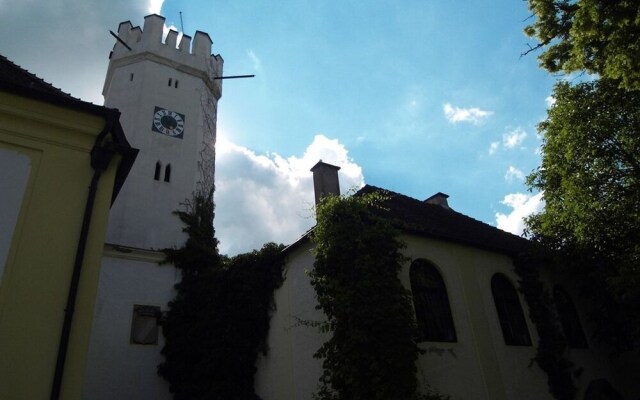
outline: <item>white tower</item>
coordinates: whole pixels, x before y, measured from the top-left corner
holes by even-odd
[[[212,42],[208,34],[197,30],[190,52],[190,38],[184,35],[176,48],[178,32],[171,30],[162,44],[164,17],[149,14],[145,19],[143,30],[126,22],[120,24],[118,35],[131,49],[116,41],[111,57],[104,86],[105,106],[118,109],[122,112],[121,123],[132,145],[140,150],[139,156],[111,212],[107,237],[109,243],[147,249],[159,249],[181,245],[183,241],[181,222],[172,214],[198,187],[198,183],[212,186],[217,101],[221,95],[221,80],[213,79],[222,75],[222,57],[210,55]]]
[[[212,41],[207,33],[197,31],[193,40],[185,34],[177,44],[178,32],[170,30],[163,44],[162,39],[165,18],[150,14],[145,19],[143,30],[127,21],[119,25],[117,41],[112,51],[104,87],[105,106],[119,109],[122,113],[120,121],[132,146],[140,150],[138,157],[111,210],[97,296],[83,391],[83,399],[171,399],[168,386],[156,373],[157,365],[163,360],[160,351],[165,342],[158,324],[159,317],[175,294],[174,286],[180,275],[172,265],[157,265],[165,257],[160,249],[181,246],[186,238],[182,231],[183,224],[172,212],[182,208],[181,204],[196,191],[207,191],[213,189],[217,102],[221,95],[221,80],[223,59],[211,53]]]

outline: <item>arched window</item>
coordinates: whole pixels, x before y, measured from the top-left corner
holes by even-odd
[[[522,308],[516,290],[510,281],[503,275],[503,274],[497,273],[492,277],[491,284],[491,288],[506,345],[514,345],[531,346],[531,340]]]
[[[423,259],[418,259],[411,264],[410,271],[410,279],[418,329],[418,342],[427,341],[456,342],[457,340],[446,288],[443,280],[437,269],[430,263]]]
[[[158,181],[159,179],[160,181],[160,177],[162,166],[162,164],[158,160],[156,164],[155,167],[154,180]]]
[[[561,324],[568,346],[574,348],[587,348],[587,342],[576,310],[574,305],[566,291],[559,286],[557,284],[554,289],[554,299]]]
[[[171,164],[167,164],[166,168],[165,166],[165,170],[164,181],[166,182],[170,182],[171,176]]]

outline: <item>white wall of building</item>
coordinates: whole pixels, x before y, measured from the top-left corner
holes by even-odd
[[[424,389],[427,384],[454,399],[518,400],[523,399],[553,399],[548,390],[546,373],[531,361],[535,355],[535,345],[538,339],[535,327],[529,318],[527,305],[521,294],[520,298],[533,346],[511,346],[505,344],[491,289],[491,279],[495,273],[502,273],[517,287],[518,278],[514,271],[511,259],[502,254],[439,240],[403,235],[401,239],[407,244],[404,254],[412,259],[423,258],[434,264],[440,272],[447,288],[457,339],[456,343],[426,342],[418,344],[425,352],[418,360],[418,379]],[[298,319],[320,322],[323,313],[315,309],[316,299],[307,272],[313,268],[312,244],[306,241],[288,254],[286,265],[286,280],[275,296],[277,308],[272,318],[269,336],[269,354],[257,362],[256,393],[266,400],[294,399],[299,400],[311,399],[318,386],[318,380],[322,373],[322,360],[314,359],[313,355],[327,337],[322,335],[314,328],[297,324]],[[579,366],[584,368],[583,376],[577,380],[581,397],[591,379],[605,378],[612,381],[605,361],[595,349],[586,350],[572,349],[568,354]],[[400,272],[399,278],[406,288],[410,288],[409,261]]]
[[[185,209],[183,203],[191,199],[196,190],[213,186],[216,128],[217,102],[221,94],[221,81],[213,79],[222,75],[222,58],[211,54],[212,42],[207,33],[197,32],[192,40],[186,35],[177,44],[177,32],[170,31],[165,42],[161,42],[165,18],[155,15],[146,16],[143,28],[133,26],[128,21],[119,25],[118,35],[131,49],[116,41],[110,60],[104,87],[105,106],[120,109],[120,122],[131,145],[139,150],[137,158],[110,212],[106,240],[106,251],[102,265],[93,324],[83,398],[90,399],[171,399],[167,383],[157,376],[156,367],[163,359],[160,351],[165,343],[161,334],[157,345],[130,344],[133,305],[159,306],[163,311],[175,296],[174,286],[180,278],[174,266],[157,264],[163,257],[160,249],[182,247],[186,237],[182,230],[184,225],[173,212]],[[152,129],[156,107],[184,115],[184,130],[181,137],[158,133]],[[171,167],[170,181],[165,183],[165,170],[169,163]],[[154,178],[157,161],[162,166],[158,180]]]
[[[159,306],[163,312],[167,310],[167,303],[175,297],[173,285],[180,280],[179,272],[172,265],[158,265],[163,255],[139,251],[124,253],[113,250],[109,250],[102,263],[100,275],[100,284],[97,295],[83,394],[85,400],[140,399],[168,400],[172,398],[169,392],[167,383],[157,375],[157,367],[163,360],[160,351],[164,344],[164,337],[160,333],[157,345],[143,345],[131,343],[131,329],[134,305]]]

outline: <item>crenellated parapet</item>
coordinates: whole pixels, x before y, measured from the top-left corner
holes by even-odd
[[[212,91],[215,97],[219,99],[221,92],[221,80],[213,79],[222,76],[223,60],[221,56],[210,54],[213,42],[206,32],[196,31],[194,38],[183,34],[178,42],[179,33],[171,28],[164,41],[162,40],[165,23],[165,18],[156,14],[145,16],[143,28],[132,25],[130,21],[120,23],[118,30],[118,36],[129,48],[119,41],[115,42],[110,58],[109,70],[105,84],[106,89],[112,70],[116,67],[127,64],[137,62],[142,58],[147,58],[155,62],[168,65],[179,70],[202,78],[205,83]]]

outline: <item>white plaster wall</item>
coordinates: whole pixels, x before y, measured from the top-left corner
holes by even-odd
[[[256,393],[266,400],[283,400],[288,399],[311,400],[313,393],[317,390],[319,379],[322,373],[322,360],[314,359],[313,355],[328,338],[320,333],[317,328],[300,325],[297,319],[308,321],[324,321],[324,314],[314,308],[317,304],[314,290],[311,286],[307,272],[313,268],[314,258],[311,253],[311,245],[307,242],[293,252],[288,258],[285,271],[286,275],[285,283],[276,293],[276,310],[272,318],[268,341],[270,349],[269,354],[257,362],[258,371],[256,375]]]
[[[201,99],[205,86],[201,79],[165,65],[145,60],[122,66],[114,70],[106,96],[105,106],[121,109],[121,123],[132,146],[140,151],[131,171],[111,210],[106,242],[140,248],[159,249],[181,245],[185,239],[182,223],[172,212],[184,208],[180,204],[191,198],[199,178],[198,165],[199,153],[203,145],[204,136],[202,126],[203,112],[207,111],[215,116],[215,110],[203,110]],[[151,131],[155,106],[171,110],[185,115],[185,125],[183,139],[171,137]],[[155,165],[158,160],[163,164],[160,180],[154,180]],[[164,166],[171,164],[171,182],[164,182]],[[167,85],[169,78],[179,81],[179,88]],[[129,80],[133,73],[133,81]]]
[[[437,266],[446,284],[458,341],[454,343],[426,342],[419,345],[426,353],[420,356],[417,367],[421,385],[428,384],[454,399],[485,399],[489,400],[552,399],[547,389],[546,374],[535,365],[529,366],[535,351],[533,346],[505,346],[491,291],[491,278],[495,272],[503,273],[515,283],[516,279],[510,259],[504,255],[435,240],[405,235],[401,237],[408,245],[403,253],[412,258],[425,258]],[[322,372],[322,361],[313,358],[314,353],[326,339],[314,328],[295,326],[294,316],[309,320],[321,320],[322,314],[315,309],[316,300],[306,272],[314,266],[311,245],[308,241],[290,254],[286,266],[286,281],[276,293],[277,309],[272,319],[269,337],[270,354],[259,361],[256,382],[257,393],[266,400],[297,399],[312,399]],[[405,287],[410,288],[408,262],[398,276]],[[537,342],[524,300],[520,298],[533,341]]]
[[[154,261],[145,261],[120,258],[104,257],[102,263],[86,371],[83,398],[87,400],[138,399],[168,400],[172,398],[168,389],[168,384],[157,375],[157,366],[163,359],[160,352],[165,342],[160,330],[158,345],[139,345],[130,343],[131,324],[134,304],[160,306],[162,311],[167,311],[167,303],[175,297],[173,285],[179,281],[180,275],[172,265],[159,265]]]
[[[21,208],[31,169],[31,160],[29,156],[10,149],[6,149],[0,148],[0,192],[2,195],[2,207],[0,207],[0,285],[1,283],[10,249],[14,231]]]
[[[452,396],[452,399],[491,399],[483,378],[483,370],[475,344],[476,339],[473,334],[472,327],[474,317],[470,315],[463,285],[460,274],[460,268],[471,268],[464,265],[468,256],[456,248],[441,242],[404,235],[401,239],[407,244],[404,254],[411,259],[423,258],[434,264],[441,274],[446,286],[458,342],[453,343],[439,342],[423,342],[418,346],[427,352],[420,356],[417,364],[420,381],[423,389],[427,383],[444,394]],[[404,286],[410,290],[410,261],[401,270],[399,277]]]

